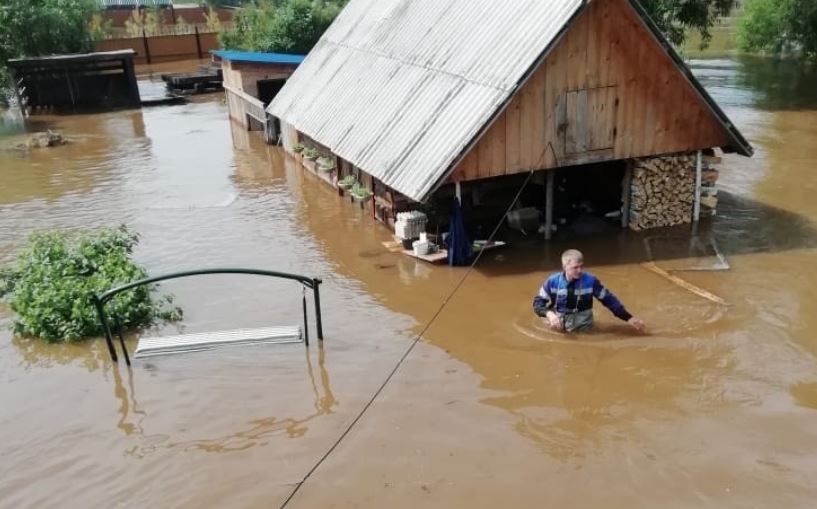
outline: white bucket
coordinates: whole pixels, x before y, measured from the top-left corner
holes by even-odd
[[[418,240],[413,242],[412,247],[413,245],[413,252],[415,256],[427,255],[429,251],[429,243],[426,241]]]

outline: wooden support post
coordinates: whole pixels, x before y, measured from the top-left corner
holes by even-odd
[[[696,174],[695,183],[694,198],[693,221],[697,223],[699,221],[700,211],[701,191],[702,169],[702,150],[697,150],[696,169]]]
[[[625,171],[622,182],[622,200],[621,223],[621,228],[628,228],[629,224],[629,220],[631,200],[632,172],[632,164],[628,162]]]
[[[545,213],[545,240],[550,240],[552,235],[553,213],[553,195],[555,175],[555,170],[549,170],[547,173],[546,196]]]
[[[143,45],[145,52],[146,62],[147,64],[151,64],[151,58],[149,46],[148,41],[145,30],[143,27],[142,31],[143,41]]]
[[[195,37],[196,42],[198,59],[202,59],[202,50],[201,46],[200,37],[197,25],[194,25]]]
[[[275,119],[269,114],[265,114],[265,130],[264,128],[265,136],[265,142],[270,145],[274,144],[278,138],[278,134],[275,125]]]
[[[64,74],[72,105],[73,108],[76,108],[77,103],[76,98],[74,92],[74,88],[71,81],[71,77],[69,73],[68,69],[65,69]]]
[[[133,107],[141,107],[141,99],[132,59],[128,58],[121,61],[122,66],[125,77],[128,83],[129,93],[129,101]]]

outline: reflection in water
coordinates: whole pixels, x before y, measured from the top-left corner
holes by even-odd
[[[10,340],[26,369],[51,367],[59,365],[81,365],[89,372],[94,372],[109,365],[109,354],[103,341],[93,341],[69,343],[47,343],[38,339],[11,335]],[[4,324],[0,322],[0,328]]]
[[[117,427],[127,436],[136,435],[142,444],[129,447],[126,451],[128,455],[141,458],[160,449],[200,450],[205,452],[216,453],[239,451],[266,444],[264,440],[283,431],[289,439],[303,437],[308,431],[307,423],[317,417],[333,413],[333,408],[338,404],[331,390],[329,373],[326,367],[326,354],[322,344],[318,349],[319,384],[316,381],[309,348],[304,348],[307,373],[312,387],[314,412],[304,417],[296,418],[281,418],[273,416],[251,420],[246,423],[249,427],[214,438],[179,441],[173,441],[172,436],[167,434],[151,434],[145,432],[145,422],[148,417],[148,412],[140,407],[136,399],[134,381],[134,368],[127,368],[127,387],[125,387],[118,364],[112,367],[114,383],[114,394],[119,402]]]
[[[769,111],[806,110],[817,109],[817,66],[804,64],[792,59],[773,59],[745,55],[736,59],[704,60],[691,60],[690,66],[696,76],[721,106],[743,105],[750,106]]]
[[[112,372],[114,380],[114,395],[121,402],[118,411],[120,418],[116,426],[128,436],[135,434],[142,436],[143,432],[142,422],[148,414],[144,410],[140,409],[136,400],[136,394],[133,381],[133,370],[129,365],[127,368],[128,388],[126,389],[122,381],[119,364],[112,365]],[[135,421],[134,416],[138,416]]]
[[[18,133],[23,132],[25,128],[25,121],[19,108],[4,109],[1,105],[0,107],[0,141],[4,135],[5,136]]]
[[[748,56],[744,56],[739,59],[741,66],[741,71],[738,75],[740,87],[757,91],[759,95],[755,105],[760,108],[771,111],[790,110],[812,110],[817,109],[817,66],[804,64],[793,59],[774,59]]]

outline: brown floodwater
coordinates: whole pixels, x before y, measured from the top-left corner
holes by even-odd
[[[288,507],[771,507],[812,507],[817,494],[813,478],[817,468],[817,277],[813,273],[817,243],[817,184],[812,172],[817,155],[817,72],[761,60],[693,61],[698,76],[757,149],[754,159],[727,156],[721,166],[719,215],[693,232],[688,228],[544,241],[514,237],[509,248],[487,252],[368,411],[293,497]],[[59,128],[71,139],[70,145],[26,154],[0,148],[0,265],[11,262],[31,231],[44,228],[78,229],[127,224],[142,235],[135,257],[154,274],[198,267],[246,266],[321,276],[326,344],[262,346],[137,361],[131,369],[111,365],[103,341],[53,345],[10,335],[11,312],[0,306],[0,507],[278,507],[356,417],[467,269],[428,265],[382,248],[390,233],[300,168],[294,161],[228,121],[221,94],[199,97],[185,105],[98,114],[38,117],[28,129]],[[243,276],[210,276],[166,282],[161,290],[175,294],[186,315],[183,323],[142,332],[146,335],[300,323],[301,290],[294,283]],[[597,332],[574,338],[549,332],[531,312],[531,298],[567,246],[583,249],[589,267],[650,327],[647,335],[634,334],[600,308]],[[642,268],[649,249],[660,268],[712,267],[712,240],[729,261],[730,270],[675,272],[690,282],[726,299],[727,307],[709,302]],[[14,135],[0,139],[6,149],[24,138]]]

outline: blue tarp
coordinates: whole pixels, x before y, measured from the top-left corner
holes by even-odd
[[[465,266],[470,264],[472,253],[472,246],[464,225],[460,203],[458,198],[454,198],[452,205],[451,216],[447,240],[448,248],[448,264],[451,266]]]

